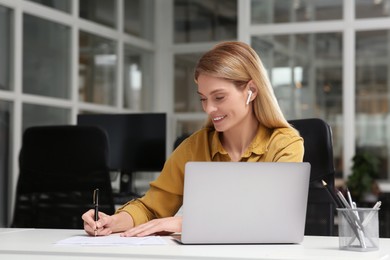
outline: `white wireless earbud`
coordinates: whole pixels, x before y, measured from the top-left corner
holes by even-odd
[[[248,97],[246,101],[246,105],[249,105],[250,100],[253,93],[251,90],[248,90]]]

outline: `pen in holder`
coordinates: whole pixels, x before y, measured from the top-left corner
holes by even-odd
[[[378,208],[337,208],[339,219],[339,248],[344,250],[363,251],[371,251],[379,249],[379,233]]]

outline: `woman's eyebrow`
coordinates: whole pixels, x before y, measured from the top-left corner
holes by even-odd
[[[224,91],[224,89],[217,89],[215,90],[214,90],[209,93],[210,95],[218,92]],[[201,93],[202,92],[197,91],[198,94],[201,95],[205,95]]]

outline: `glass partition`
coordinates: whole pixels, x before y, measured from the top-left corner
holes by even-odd
[[[179,54],[175,55],[174,60],[175,69],[174,74],[175,83],[174,100],[174,108],[175,112],[196,112],[203,111],[199,96],[197,93],[197,86],[194,81],[194,69],[198,60],[202,54],[200,53],[195,53],[191,54]]]
[[[335,163],[338,171],[342,170],[341,158],[342,154],[342,131],[343,127],[342,108],[342,33],[314,33],[312,34],[297,34],[266,36],[257,36],[252,38],[252,45],[259,55],[263,63],[267,70],[277,98],[280,106],[287,119],[293,119],[317,117],[326,120],[331,126],[333,131]]]
[[[7,224],[8,215],[7,213],[7,209],[9,205],[9,200],[8,196],[9,192],[9,179],[11,175],[8,173],[12,172],[12,156],[11,154],[14,137],[12,127],[12,117],[13,119],[12,103],[7,101],[0,100],[0,164],[0,226],[4,228]]]
[[[154,9],[154,1],[150,0],[134,0],[130,1],[124,1],[124,31],[129,34],[142,38],[149,40],[153,40],[153,31],[154,15],[152,15],[150,11]]]
[[[39,105],[24,103],[22,113],[23,111],[22,127],[23,131],[29,127],[33,126],[50,125],[64,125],[70,123],[70,110],[68,109],[54,107],[42,105]]]
[[[69,13],[71,12],[71,0],[29,0],[29,1],[41,4],[55,9]]]
[[[364,0],[355,0],[355,14],[356,18],[370,18],[385,17],[389,17],[390,15],[390,2],[387,0],[374,0],[370,1]]]
[[[389,113],[390,99],[390,30],[376,30],[372,31],[360,31],[356,33],[356,116],[356,146],[357,152],[369,152],[379,159],[380,163],[380,177],[386,179],[390,177],[388,173],[390,168],[390,113]]]
[[[79,100],[92,103],[110,105],[116,105],[116,95],[117,91],[116,86],[116,75],[117,65],[116,42],[105,38],[90,34],[86,32],[80,31],[79,38]]]
[[[252,24],[286,23],[312,21],[335,20],[342,19],[343,9],[343,1],[337,0],[297,0],[251,0],[251,20]]]
[[[12,12],[10,9],[0,6],[0,47],[1,45],[0,52],[0,90],[10,90],[14,88],[11,85],[11,70],[13,62],[12,61],[12,55],[13,51],[11,41],[11,20]]]
[[[231,39],[235,39],[237,36],[237,0],[226,0],[222,1],[216,0],[210,0],[206,1],[202,0],[175,0],[174,3],[174,42],[178,43],[182,43],[215,41]]]
[[[71,54],[70,47],[70,28],[66,26],[36,17],[25,13],[23,21],[23,93],[32,94],[66,99],[70,97],[70,61]]]
[[[79,15],[81,18],[89,20],[112,28],[116,27],[116,10],[115,12],[116,1],[110,0],[79,0]]]
[[[151,98],[153,94],[153,81],[151,75],[153,74],[153,70],[152,57],[151,53],[136,48],[129,45],[125,45],[124,56],[124,88],[123,97],[124,107],[140,111],[147,110],[152,100]]]

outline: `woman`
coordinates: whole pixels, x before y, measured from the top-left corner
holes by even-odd
[[[208,115],[208,120],[206,126],[183,141],[166,162],[160,176],[150,184],[150,188],[144,197],[129,202],[123,206],[111,217],[99,211],[99,220],[95,223],[93,216],[95,211],[91,210],[83,214],[84,228],[88,234],[108,235],[114,232],[122,232],[121,236],[144,236],[152,234],[161,234],[181,231],[182,217],[174,216],[181,206],[183,198],[184,171],[185,163],[189,161],[230,161],[253,162],[301,162],[303,158],[303,141],[295,129],[290,126],[284,117],[279,107],[265,69],[256,53],[249,45],[239,42],[222,42],[203,55],[196,66],[194,78],[198,86],[197,90],[204,110]]]

